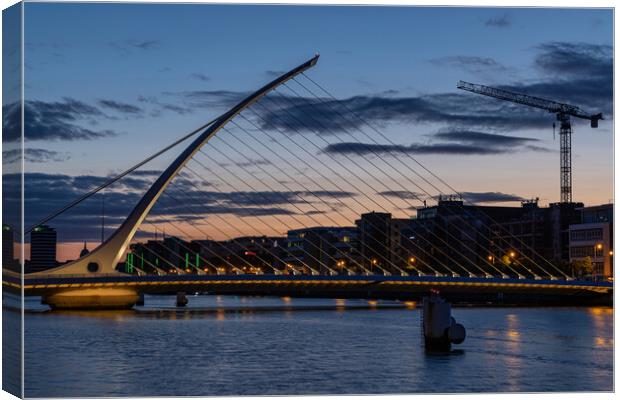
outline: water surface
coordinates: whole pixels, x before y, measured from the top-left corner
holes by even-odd
[[[173,296],[146,296],[146,306],[131,311],[113,312],[28,312],[25,321],[25,391],[27,397],[102,396],[141,396],[384,393],[598,391],[613,391],[613,313],[611,308],[455,308],[453,314],[467,328],[467,339],[450,354],[428,355],[421,346],[419,309],[410,304],[356,300],[304,299],[221,296],[190,296],[187,309],[175,309]],[[31,301],[30,310],[45,309]]]

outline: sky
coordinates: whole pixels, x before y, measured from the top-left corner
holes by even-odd
[[[305,77],[283,87],[236,119],[207,144],[172,185],[144,224],[138,238],[151,237],[155,230],[188,238],[224,238],[256,234],[285,235],[288,229],[316,225],[353,225],[355,216],[371,210],[392,212],[396,217],[410,217],[424,200],[436,201],[436,182],[416,164],[417,160],[464,195],[467,201],[488,205],[518,205],[521,200],[539,197],[541,205],[559,201],[559,140],[553,136],[553,114],[457,90],[458,79],[570,103],[592,113],[602,112],[605,118],[595,130],[585,121],[573,121],[573,199],[591,205],[612,201],[613,132],[612,81],[613,71],[612,10],[601,9],[380,7],[25,3],[26,223],[33,223],[69,201],[225,111],[258,87],[319,53],[319,63],[306,74],[337,99],[332,99]],[[121,222],[149,186],[182,149],[180,145],[111,188],[50,223],[58,229],[61,258],[72,258],[84,239],[93,247],[100,238],[100,213],[105,200],[106,236]],[[5,186],[16,178],[8,174],[19,134],[13,97],[5,95],[3,127]]]

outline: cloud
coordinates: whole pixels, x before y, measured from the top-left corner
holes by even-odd
[[[36,148],[28,148],[24,150],[24,158],[26,162],[34,163],[57,162],[67,161],[70,157],[67,153],[61,153],[59,152]],[[3,159],[3,164],[8,164],[18,162],[21,158],[22,154],[21,149],[12,149],[14,150],[3,151],[2,155]]]
[[[140,114],[144,111],[139,107],[126,103],[116,101],[112,100],[99,100],[98,103],[101,107],[109,109],[120,113],[131,114]]]
[[[585,111],[594,114],[602,111],[606,119],[613,119],[613,50],[611,46],[598,44],[563,42],[545,42],[535,48],[536,54],[533,63],[536,69],[541,72],[543,77],[539,81],[515,83],[500,87],[508,90],[567,103],[580,107]]]
[[[418,200],[424,197],[425,197],[424,194],[418,192],[404,191],[383,191],[381,192],[377,192],[378,195],[390,197],[394,197],[402,199],[413,200]]]
[[[413,97],[398,97],[381,95],[357,96],[342,100],[306,98],[298,97],[290,101],[285,98],[280,98],[267,104],[269,110],[261,109],[256,110],[261,116],[258,122],[263,129],[278,130],[290,133],[314,132],[320,134],[333,134],[346,131],[352,132],[359,128],[365,128],[365,121],[381,126],[391,123],[406,124],[420,123],[445,124],[452,127],[503,130],[519,128],[537,128],[549,126],[548,114],[541,111],[533,112],[525,107],[470,94],[452,93],[443,93]]]
[[[47,102],[36,100],[30,100],[25,102],[24,118],[25,122],[24,131],[27,140],[62,140],[66,141],[79,140],[89,140],[118,135],[113,130],[95,130],[84,127],[84,123],[91,123],[98,118],[108,118],[99,108],[71,98],[63,98],[62,101]],[[3,121],[4,141],[16,141],[20,139],[21,131],[21,109],[19,103],[3,104]]]
[[[519,195],[500,192],[495,191],[491,192],[473,192],[465,191],[459,193],[463,201],[470,204],[491,203],[518,202],[526,200],[526,199]],[[436,195],[431,197],[436,201],[441,199],[442,195]],[[409,207],[414,210],[419,207]]]
[[[156,40],[151,40],[137,41],[133,40],[135,41],[129,41],[127,42],[130,46],[141,49],[146,50],[151,49],[158,46],[160,41]]]
[[[125,55],[133,53],[135,51],[148,51],[159,47],[161,43],[159,40],[142,40],[128,39],[130,40],[118,41],[110,42],[109,45],[118,50]]]
[[[181,106],[177,104],[173,104],[159,101],[156,97],[150,96],[144,96],[140,95],[137,100],[141,103],[148,104],[156,106],[156,107],[151,113],[152,116],[156,117],[161,115],[163,111],[170,111],[182,115],[188,114],[192,112],[192,109],[187,107]]]
[[[267,191],[235,191],[225,192],[208,190],[209,186],[201,181],[191,181],[185,176],[177,176],[150,213],[149,221],[154,222],[159,219],[164,219],[174,223],[192,218],[196,220],[214,218],[215,214],[226,214],[238,217],[288,215],[293,215],[297,213],[293,203],[299,205],[315,201],[315,196],[344,198],[354,196],[354,193],[339,191],[283,191],[279,192]],[[137,203],[159,174],[157,170],[139,170],[106,189],[103,195],[99,194],[87,200],[50,222],[51,226],[58,228],[60,241],[80,240],[98,240],[100,233],[99,229],[102,199],[105,198],[105,217],[109,228],[107,234],[111,233],[111,228],[121,223]],[[25,226],[30,226],[90,190],[108,180],[108,176],[83,175],[73,176],[63,174],[25,173],[25,206],[29,211],[26,216]],[[17,191],[8,189],[20,185],[21,174],[5,174],[2,179],[5,196],[3,203],[3,213],[18,209],[21,200]]]
[[[539,68],[550,75],[563,74],[567,74],[580,77],[589,76],[597,76],[608,77],[613,74],[613,46],[584,43],[552,42],[548,42],[537,46],[539,53],[534,60],[534,64]]]
[[[504,72],[508,69],[504,65],[491,58],[486,57],[468,56],[458,55],[460,56],[449,56],[432,59],[428,62],[436,66],[441,66],[459,68],[471,73],[480,73],[489,71],[500,72]]]
[[[204,74],[200,73],[193,73],[189,76],[194,79],[199,81],[206,82],[210,81],[211,79],[211,78]]]
[[[230,108],[248,95],[250,93],[224,90],[197,90],[195,91],[169,92],[162,93],[166,96],[174,97],[176,102],[181,101],[184,107],[195,110],[195,109],[216,108]]]
[[[476,131],[449,130],[435,133],[432,137],[439,139],[455,142],[477,145],[485,145],[489,147],[508,146],[518,146],[540,141],[539,139],[504,135],[487,133]]]
[[[274,79],[284,74],[287,71],[275,70],[267,70],[266,72],[265,70],[265,75],[270,78]]]
[[[510,14],[505,13],[505,14],[487,19],[484,23],[485,26],[497,28],[506,28],[511,26],[512,24],[512,18],[508,15]]]
[[[487,203],[510,202],[514,202],[526,200],[522,197],[514,194],[508,194],[500,192],[459,192],[464,200],[471,203]]]
[[[264,160],[256,159],[258,160],[251,159],[248,161],[240,161],[236,163],[237,166],[245,168],[257,165],[262,166],[271,165],[272,163],[267,160],[263,159]]]
[[[478,131],[456,130],[444,130],[427,136],[435,140],[440,139],[440,143],[414,144],[405,145],[401,144],[385,144],[350,142],[344,142],[327,145],[322,151],[329,154],[351,154],[364,156],[369,155],[400,155],[404,153],[411,154],[466,155],[487,155],[508,153],[520,151],[550,151],[545,148],[535,145],[541,140],[532,138],[487,133]],[[402,196],[403,192],[393,192],[397,196]]]
[[[518,129],[549,128],[552,119],[546,111],[460,91],[449,93],[428,94],[417,96],[389,96],[383,93],[373,95],[357,96],[336,100],[329,98],[270,96],[268,101],[262,103],[268,110],[261,109],[260,125],[264,129],[278,129],[289,133],[314,132],[320,134],[332,134],[364,127],[365,123],[358,116],[369,122],[379,126],[390,124],[443,124],[453,129],[503,131],[512,131]],[[589,112],[603,112],[606,119],[612,118],[613,92],[613,65],[612,48],[606,45],[560,42],[545,42],[534,48],[533,62],[540,74],[536,79],[515,82],[500,87],[507,90],[574,104]],[[442,65],[459,66],[473,71],[485,69],[501,70],[506,67],[489,58],[470,56],[454,56],[433,60]],[[212,100],[218,98],[217,94],[211,92]],[[229,95],[219,101],[228,99]]]
[[[427,136],[433,139],[440,139],[440,143],[414,144],[405,145],[401,144],[387,144],[348,142],[335,143],[327,145],[322,151],[328,154],[350,154],[363,156],[370,155],[399,155],[403,153],[412,154],[465,155],[487,155],[508,153],[520,151],[548,151],[548,149],[535,145],[539,139],[488,133],[476,131],[458,130],[445,130]],[[394,192],[396,196],[401,196],[403,192]]]
[[[460,155],[484,155],[504,153],[509,151],[491,148],[483,146],[462,144],[448,144],[444,143],[434,144],[389,145],[352,142],[343,142],[334,144],[327,145],[323,150],[326,154],[347,154],[364,156],[367,155],[373,155],[382,156],[402,153],[422,155],[427,154]]]

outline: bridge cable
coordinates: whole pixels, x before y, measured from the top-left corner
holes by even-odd
[[[242,153],[237,150],[221,138],[217,138],[221,141],[234,151],[238,153],[247,160],[249,161],[250,159]],[[277,181],[277,178],[276,178],[271,174],[263,169],[259,164],[255,165],[265,173],[269,175],[273,179]],[[304,198],[297,194],[298,197],[312,207],[317,211],[319,211],[317,208],[310,203]],[[246,174],[247,173],[251,175],[257,180],[261,181],[262,180],[246,170]],[[224,128],[229,134],[230,135],[234,137],[238,140],[240,141],[235,135],[231,132]],[[384,271],[385,274],[386,271],[378,265],[375,264],[375,266]],[[405,272],[396,266],[393,266],[404,274]],[[306,188],[305,188],[309,193],[314,194],[313,192]],[[309,217],[312,218],[315,223],[320,223],[313,218],[313,217]],[[291,176],[287,174],[290,180],[295,178],[289,177]],[[285,185],[282,186],[285,186],[288,190],[293,191]],[[298,208],[299,212],[303,212],[303,211]],[[321,201],[325,202],[325,201],[321,199],[317,196]],[[338,223],[332,220],[333,223],[338,224]],[[250,148],[252,150],[257,154],[256,151]],[[294,204],[290,204],[297,208]],[[285,172],[281,169],[278,169],[283,172]],[[265,161],[269,161],[267,160],[263,158]],[[260,182],[262,183],[266,185],[264,182]],[[229,158],[229,161],[233,161],[231,160]],[[278,192],[273,191],[276,193]]]
[[[481,270],[483,274],[488,275],[486,271],[476,264],[474,263],[460,251],[454,247],[449,245],[448,243],[437,235],[435,235],[439,240],[454,251],[461,255],[464,259],[474,265],[477,269]],[[472,249],[469,247],[465,246],[465,249],[469,250],[476,257],[480,258],[485,263],[486,263],[502,275],[505,275],[501,271]],[[398,184],[396,180],[379,167],[374,162],[363,156],[361,157],[368,162],[379,171],[394,182]],[[389,192],[390,188],[350,158],[349,156],[345,155],[345,157],[356,164],[363,170],[383,185]],[[378,192],[382,197],[390,202],[394,206],[398,208],[395,203],[388,199],[389,196],[381,192]],[[455,237],[448,230],[444,231],[458,242],[463,243],[459,239]],[[401,188],[412,194],[421,201],[414,192],[409,191],[408,189],[400,184]],[[301,98],[301,96],[294,90],[287,85],[284,85],[296,95]],[[313,120],[324,128],[326,128],[323,124],[311,116]],[[355,140],[357,139],[341,126],[341,128],[351,136]],[[413,204],[410,203],[407,198],[403,198],[403,200],[413,207]],[[333,133],[333,136],[341,140],[341,143],[344,143],[337,134]],[[411,182],[417,187],[424,191],[425,190],[414,182]],[[379,158],[378,154],[373,151],[373,154]],[[324,142],[329,145],[329,142],[323,139]],[[316,132],[318,136],[322,138],[318,132]],[[469,235],[468,237],[473,240]],[[288,96],[282,96],[286,98]],[[515,273],[517,272],[513,269]]]
[[[256,154],[263,158],[266,162],[270,162],[265,157],[261,156],[258,152],[236,136],[231,131],[224,128],[230,136],[232,136],[238,141],[243,144]],[[297,182],[306,192],[313,195],[320,201],[324,203],[329,207],[330,205],[325,200],[318,196],[306,186],[301,184],[300,182]],[[317,212],[321,212],[314,205],[298,194],[296,195],[304,202],[313,208]],[[249,132],[234,122],[232,121],[237,127],[256,140]],[[293,179],[283,168],[278,168],[278,170],[286,175],[289,179]],[[257,165],[263,172],[269,175],[273,179],[277,181],[275,177],[267,172],[259,165]],[[398,270],[402,275],[407,273],[394,264],[394,268]],[[325,217],[329,218],[332,223],[338,225],[338,223],[330,217],[327,212]],[[235,148],[220,138],[218,139],[222,140],[229,148],[233,149]],[[238,151],[237,152],[248,161],[250,159],[242,153]],[[331,193],[330,193],[335,200],[344,203]],[[336,210],[333,210],[346,219],[347,219],[344,215]],[[287,190],[292,191],[287,185],[283,184],[283,185]],[[312,218],[315,223],[320,223],[313,218]],[[323,189],[325,192],[329,193],[329,190]],[[289,163],[289,166],[293,167],[295,166]],[[372,261],[369,258],[368,261]],[[259,140],[258,142],[262,144]],[[380,266],[376,265],[380,268]]]
[[[499,228],[516,240],[523,246],[531,251],[535,255],[559,272],[566,278],[570,277],[530,246],[524,243],[521,239],[517,237],[509,231],[502,225],[489,215],[487,217]],[[425,166],[410,154],[401,149],[400,152],[413,161],[447,187],[453,192],[462,198],[462,195],[448,183]],[[391,145],[396,147],[397,145],[371,124],[352,110],[345,104],[341,104],[345,108],[366,125],[390,143]],[[326,94],[333,100],[337,102],[342,103],[334,96],[322,86],[305,74],[301,74]],[[394,156],[402,165],[411,170],[412,169],[399,158]],[[525,254],[522,254],[536,265],[537,265],[535,261]],[[501,237],[499,238],[509,244],[507,240]],[[443,192],[438,189],[439,194]]]
[[[372,187],[360,177],[339,161],[338,159],[331,157],[331,159],[337,163],[343,168],[353,175],[357,177],[358,179],[372,190],[376,190]],[[364,167],[360,165],[349,157],[345,155],[346,158],[352,162],[359,168],[365,172],[371,177],[378,181],[378,179],[368,172]],[[302,137],[320,151],[323,150],[304,135],[299,135]],[[388,211],[384,207],[373,200],[367,195],[365,195],[368,199],[374,203],[379,207],[387,212]],[[386,200],[399,210],[399,207],[386,196],[381,196]],[[324,163],[322,164],[325,166],[342,179],[345,180],[340,174],[329,167]],[[463,269],[471,276],[476,276],[470,271],[463,265],[458,265]],[[295,119],[295,120],[303,125],[303,122],[291,115],[286,109],[280,110],[288,114]],[[480,267],[478,266],[469,259],[465,257],[461,254],[465,260],[470,262],[474,267],[480,269]],[[453,248],[449,244],[445,244],[449,247],[455,252],[460,253],[459,251]],[[292,128],[289,124],[285,124],[291,129],[299,133],[298,129]],[[274,102],[270,97],[266,97],[269,101]],[[325,141],[320,134],[316,135]],[[285,96],[282,97],[289,101]],[[304,150],[309,154],[311,154],[304,149],[300,146]],[[314,131],[313,129],[308,128],[309,130]],[[437,249],[441,252],[444,252],[440,249]],[[448,269],[454,274],[456,273]],[[437,238],[440,240],[442,238]]]
[[[400,185],[401,188],[410,193],[421,202],[423,201],[414,193],[410,191],[406,188],[373,162],[363,156],[361,157],[367,161],[386,176],[394,182]],[[464,246],[465,249],[470,251],[474,256],[478,258],[501,274],[502,276],[505,274],[496,267],[481,256],[473,249],[467,246]],[[451,246],[444,240],[438,237],[445,245],[457,251],[465,259],[471,262],[469,258],[464,256],[462,252],[457,250],[452,246]],[[432,197],[429,193],[416,183],[412,181],[401,173],[397,171],[404,177],[429,196]],[[447,230],[445,230],[446,233],[457,241],[457,243],[462,243],[462,240],[457,238]],[[341,126],[341,129],[359,143],[361,143],[349,132]],[[461,229],[461,233],[465,234],[470,239],[475,242],[477,242],[465,231]],[[295,90],[286,85],[285,85],[289,90],[298,96],[301,97]],[[414,207],[405,196],[403,200],[413,207]],[[507,264],[508,268],[519,275],[519,273]],[[341,143],[345,143],[335,132],[333,135],[341,140]],[[477,268],[482,270],[484,274],[488,274],[488,273],[475,264]],[[317,123],[318,123],[325,128],[327,128],[321,123],[312,117]],[[377,153],[371,150],[374,155],[381,159]],[[387,201],[387,195],[380,193]],[[384,187],[389,190],[390,188],[383,184]],[[461,218],[466,224],[468,222]],[[352,161],[349,157],[345,155],[348,159]],[[328,141],[323,140],[328,144]],[[391,200],[390,202],[395,205]],[[312,104],[311,106],[316,107]]]
[[[433,198],[429,193],[406,176],[392,165],[383,159],[383,161],[391,168],[428,195],[429,197]],[[425,178],[405,164],[401,160],[394,156],[390,149],[390,154],[395,158],[396,158],[411,171],[437,190],[442,194],[442,192]],[[321,103],[329,104],[323,100],[299,81],[295,80],[296,83],[303,88],[313,96]],[[353,126],[376,144],[380,145],[379,143],[354,124],[350,124]],[[531,260],[538,268],[551,277],[554,276],[533,260]],[[335,107],[328,105],[328,106],[341,116],[345,122],[350,123],[346,119],[343,114],[338,111]],[[356,141],[355,137],[350,133],[340,124],[342,130],[350,135]],[[454,215],[458,217],[467,224],[467,223],[461,215],[451,212]],[[285,85],[287,88],[298,96],[300,96],[298,93],[287,85]],[[470,216],[474,216],[468,212],[465,207],[460,206],[461,209],[466,212]],[[536,277],[529,268],[524,265],[522,265],[525,269]],[[481,232],[478,233],[486,239],[491,240]],[[461,232],[473,240],[475,240],[464,231]],[[371,152],[381,159],[375,151],[371,149]],[[481,223],[491,229],[483,220]],[[315,105],[311,103],[311,106],[319,110]],[[358,144],[363,144],[361,141],[357,140]],[[490,218],[492,218],[485,213],[483,214]],[[401,185],[400,185],[403,189],[408,190]],[[490,262],[487,264],[493,266]],[[523,255],[527,258],[527,254]],[[390,177],[387,173],[386,176]],[[508,266],[510,264],[504,264]],[[423,200],[417,198],[421,201]]]
[[[353,212],[356,217],[360,214],[352,208],[329,190],[317,182],[310,175],[304,175],[294,164],[287,161],[275,151],[267,146],[248,131],[233,121],[231,122],[243,131],[249,136],[268,150],[275,156],[285,162],[290,167],[302,175],[309,179],[322,190],[330,195],[336,201]],[[276,143],[304,163],[310,168],[318,172],[314,167],[306,163],[285,147],[265,131],[258,127],[241,114],[239,115],[258,130],[262,131],[273,143]],[[298,182],[306,191],[314,196],[320,201],[324,203],[329,207],[330,205],[322,197],[317,195],[306,186]],[[381,245],[389,252],[405,261],[405,258],[389,249],[385,243],[381,243],[378,239],[372,237],[377,243]],[[244,142],[231,132],[228,133],[237,140],[242,143],[256,154],[260,155],[258,152]],[[350,219],[336,209],[332,210],[337,213],[346,220]],[[294,179],[282,168],[277,168],[290,179]],[[339,191],[344,191],[343,188],[331,182]],[[405,272],[396,265],[392,266],[403,274]],[[330,179],[319,172],[322,177],[328,180]],[[334,220],[330,218],[333,223],[338,224]],[[364,205],[358,202],[364,209]],[[263,157],[264,160],[268,161],[267,159]],[[372,226],[376,229],[378,227]]]
[[[276,191],[270,186],[243,167],[241,167],[247,174],[252,176],[270,189],[273,193],[278,194],[287,202],[294,207],[300,212],[304,215],[304,211],[300,209],[294,204],[289,201],[285,196],[280,193]],[[242,182],[251,189],[256,191],[258,193],[256,189],[245,180],[241,178],[236,174],[226,167],[220,164],[220,167],[226,170],[230,174]],[[270,216],[275,219],[279,222],[285,226],[290,230],[293,230],[293,227],[281,220],[276,214]],[[193,161],[197,163],[206,170],[212,173],[215,173],[207,167],[196,158],[194,156]],[[227,156],[218,149],[212,146],[211,147],[213,150],[227,158],[230,162],[235,162]],[[314,258],[318,261],[320,265],[324,265],[328,270],[332,272],[336,272],[328,266],[323,263],[315,257],[310,254],[307,255]],[[217,165],[218,163],[199,148],[199,152],[204,156],[213,162]],[[295,217],[291,215],[290,217],[296,220],[300,224],[305,227],[307,226],[301,222]],[[308,244],[312,245],[320,250],[318,246],[311,242],[308,242]],[[333,261],[338,261],[329,254],[328,255]],[[303,265],[303,262],[295,256],[293,257],[297,258]],[[267,200],[270,200],[264,196],[261,196]],[[220,178],[221,181],[224,182],[224,180]],[[218,137],[219,140],[223,140],[222,139]],[[338,248],[334,247],[336,250]],[[311,267],[305,265],[309,268]],[[313,219],[315,222],[317,221]]]
[[[460,255],[466,261],[467,261],[483,272],[483,274],[488,275],[488,273],[460,251],[435,234],[434,236],[451,249]],[[498,272],[503,276],[505,274],[472,249],[468,247],[464,248],[471,251],[474,256],[479,258]],[[349,156],[345,155],[345,157],[354,163],[365,172],[383,185],[389,191],[389,187],[380,181],[373,175],[364,168],[360,166],[357,162],[353,161]],[[398,183],[388,174],[384,170],[380,168],[373,162],[362,156],[362,158],[368,162],[387,177]],[[378,192],[383,198],[397,208],[396,204],[389,199],[387,195]],[[445,232],[458,242],[463,243],[447,230]],[[284,85],[296,95],[301,98],[301,96],[287,85]],[[400,185],[404,190],[412,194],[421,201],[414,193],[409,191],[404,186]],[[325,128],[325,126],[313,117],[310,117],[318,124]],[[319,133],[315,131],[315,132],[325,143],[329,145],[329,142],[322,138]],[[417,187],[426,192],[426,194],[430,196],[426,191],[414,182],[411,182]],[[402,199],[407,202],[411,206],[413,206],[406,198]],[[519,275],[519,273],[508,265],[509,268]],[[347,131],[348,134],[356,141],[355,137]],[[332,133],[335,137],[339,138],[338,134]],[[379,159],[378,154],[373,152]],[[282,95],[284,99],[288,96]],[[287,109],[284,111],[290,114]],[[427,228],[423,223],[422,227]],[[427,232],[432,233],[428,229]],[[295,118],[300,123],[299,119]],[[341,143],[344,143],[341,138]],[[292,101],[288,100],[291,104]],[[468,237],[473,240],[469,235]],[[315,147],[320,148],[315,145]]]
[[[262,132],[270,139],[272,143],[278,144],[281,148],[294,157],[308,168],[313,170],[318,173],[321,177],[329,182],[339,190],[344,191],[342,187],[333,182],[330,178],[326,176],[313,166],[292,152],[264,130],[260,128],[242,114],[239,116],[244,119],[256,129]],[[276,153],[277,156],[287,162],[289,166],[302,175],[309,179],[323,190],[329,193],[329,190],[317,182],[309,176],[305,175],[292,163],[288,162]],[[354,215],[355,219],[360,214],[336,196],[331,195],[335,200],[350,210]],[[266,147],[263,143],[246,130],[244,130],[248,135],[265,147]],[[436,274],[440,273],[428,264],[426,265]],[[336,210],[333,210],[347,220],[350,219]],[[361,205],[363,210],[366,210],[366,206],[358,201],[354,201]],[[321,201],[329,205],[329,204],[319,196],[315,196]],[[305,151],[301,146],[284,135],[288,139]],[[393,252],[391,253],[397,255],[400,259],[404,260],[403,256]],[[250,109],[257,117],[262,118],[258,113]],[[322,164],[323,162],[310,153],[308,153]],[[378,242],[381,244],[389,251],[386,244]],[[370,223],[373,228],[378,229],[374,224]],[[350,183],[353,187],[355,189],[359,191],[359,189]],[[450,270],[444,263],[444,267],[449,271]],[[373,237],[374,241],[379,241]],[[425,249],[419,248],[423,251]],[[414,267],[417,271],[419,269]],[[333,172],[337,174],[334,170]]]
[[[342,179],[345,180],[341,175],[315,156],[289,137],[289,136],[285,134],[280,130],[276,128],[285,137],[294,144],[327,168],[333,173],[338,176]],[[303,160],[298,157],[289,151],[290,153],[303,163],[314,170],[325,179],[336,186],[341,190],[343,190],[341,187],[334,183],[331,179],[327,177],[315,168],[308,164]],[[373,200],[367,195],[364,196],[381,208],[386,211],[384,207],[377,203]],[[281,146],[281,145],[277,140],[273,139],[273,137],[263,130],[263,131],[270,139],[271,137],[272,142],[277,143]],[[411,243],[424,252],[428,254],[426,251],[414,242]],[[453,274],[456,273],[444,264],[440,262],[444,267]],[[361,204],[357,199],[352,199],[359,204],[365,209],[366,205]],[[363,193],[359,188],[355,186],[350,182],[349,182],[353,187],[361,193]],[[355,213],[356,212],[349,207],[346,203],[342,203],[346,207],[350,209]],[[360,177],[353,173],[352,174],[357,177],[362,183],[363,181]],[[400,242],[399,246],[404,249],[408,252],[408,249],[404,248]],[[254,127],[260,130],[256,125],[252,123],[248,120]],[[263,118],[252,110],[250,111],[254,112],[259,118]],[[468,272],[466,273],[471,274],[466,268],[462,268]],[[439,260],[432,256],[430,257],[435,258],[439,263]],[[287,148],[283,147],[284,149],[289,150]],[[292,163],[291,165],[293,168],[294,166]],[[402,256],[399,257],[404,260]],[[436,274],[439,273],[435,270]],[[432,267],[428,266],[432,269]]]
[[[217,214],[213,214],[217,217],[221,219],[224,223],[228,225],[234,229],[242,235],[245,234],[235,226]],[[236,217],[248,226],[258,232],[260,236],[264,236],[257,228],[247,222],[241,217]],[[191,172],[199,178],[204,180],[202,177],[187,165],[184,167]],[[269,265],[272,269],[277,270],[272,266],[265,260],[260,259],[267,265]],[[215,175],[223,182],[224,180],[211,170],[208,171]],[[274,257],[278,258],[283,264],[287,264],[286,262],[274,254]],[[229,203],[236,204],[241,208],[245,208],[241,204],[234,202]],[[289,255],[301,262],[298,258],[289,252]],[[194,158],[193,156],[192,161],[196,162],[201,165],[203,165]],[[220,190],[214,186],[215,190],[216,190],[220,193],[225,193]],[[206,220],[203,220],[208,224],[216,229],[215,227]],[[311,269],[313,268],[307,267],[311,270],[318,273],[318,271]],[[268,228],[272,228],[272,227],[265,223]],[[258,245],[262,247],[266,250],[267,249],[259,244]],[[191,182],[189,184],[196,186]],[[200,213],[195,213],[196,215],[200,215]],[[331,270],[328,266],[327,270]],[[272,253],[269,250],[268,253]],[[257,219],[261,219],[257,217]],[[176,201],[180,202],[179,200]]]
[[[182,137],[150,156],[124,171],[95,188],[81,196],[75,200],[55,211],[27,229],[24,233],[24,235],[29,233],[36,227],[42,225],[68,210],[124,177],[152,160],[203,130],[218,120],[222,116],[218,116]]]
[[[209,252],[217,258],[221,259],[230,266],[232,270],[243,273],[243,271],[225,259],[221,257],[222,256],[199,241],[198,242],[194,241],[194,243],[198,244],[200,248]],[[174,204],[175,208],[184,203],[175,197],[167,190],[163,193],[175,202]],[[192,237],[186,231],[174,223],[173,226],[187,237]],[[225,250],[236,258],[240,258],[233,250],[225,246],[222,246]],[[177,238],[179,245],[183,247],[190,252],[194,252],[195,250],[188,247],[183,244],[181,239]],[[211,265],[219,275],[218,269],[210,262],[206,258],[199,255],[199,259],[202,258],[207,264],[211,264]],[[186,221],[191,226],[192,226],[202,234],[208,236],[205,232],[200,229],[197,224],[192,224]],[[189,206],[185,206],[185,208],[190,210],[190,213],[198,216],[202,215],[202,213],[194,211]],[[221,232],[212,224],[203,218],[202,221],[207,223],[208,225]],[[255,267],[246,260],[242,259],[249,267]],[[171,182],[168,188],[169,189],[176,185],[176,182]],[[267,263],[266,261],[261,258],[261,261]],[[172,206],[168,206],[168,209],[172,209]],[[217,216],[221,218],[226,222],[220,215]],[[193,269],[197,270],[197,266]],[[183,195],[186,195],[185,191]]]

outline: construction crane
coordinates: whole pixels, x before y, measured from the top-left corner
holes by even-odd
[[[568,203],[572,202],[572,177],[571,138],[572,132],[570,116],[589,120],[592,128],[598,128],[598,121],[603,119],[602,113],[591,115],[586,113],[578,107],[541,98],[512,92],[482,85],[459,81],[456,88],[464,90],[498,99],[541,109],[545,110],[551,113],[555,113],[557,119],[560,123],[560,176],[561,180],[560,189],[560,197],[562,203]]]

